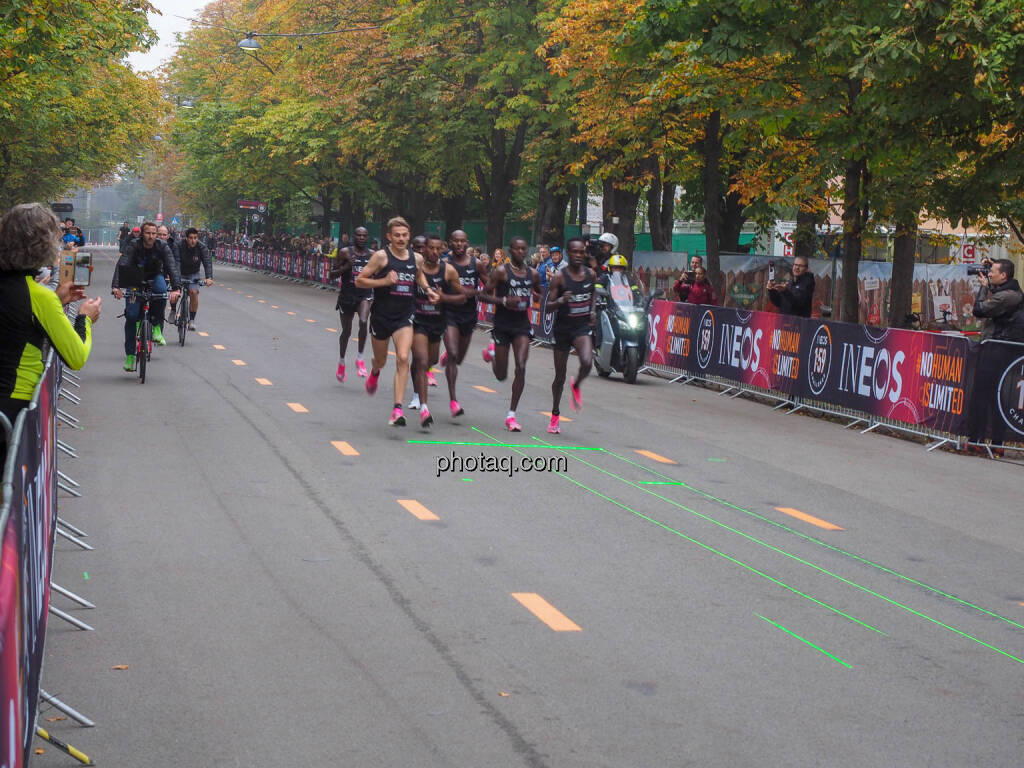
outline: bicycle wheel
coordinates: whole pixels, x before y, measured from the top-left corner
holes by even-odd
[[[182,291],[181,296],[178,300],[178,314],[177,318],[178,334],[178,342],[181,346],[185,346],[185,335],[188,331],[188,291]]]
[[[139,326],[136,345],[137,349],[136,362],[140,383],[144,384],[147,364],[147,357],[144,336],[148,329],[148,320],[143,319]]]

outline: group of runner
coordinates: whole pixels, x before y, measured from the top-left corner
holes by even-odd
[[[468,237],[461,229],[451,233],[447,244],[435,233],[411,238],[410,226],[399,216],[388,221],[385,247],[372,253],[367,247],[368,232],[363,226],[355,230],[351,245],[339,250],[329,277],[341,280],[337,306],[341,320],[337,380],[346,381],[346,353],[355,316],[359,316],[357,374],[366,378],[366,392],[375,395],[391,342],[396,360],[393,407],[388,424],[395,426],[407,425],[402,405],[411,369],[415,394],[409,407],[419,410],[421,428],[429,428],[433,422],[428,403],[428,386],[436,385],[430,368],[437,364],[444,368],[453,420],[465,414],[455,394],[459,368],[466,357],[477,322],[478,301],[495,306],[491,344],[482,352],[498,381],[507,380],[510,349],[514,368],[510,406],[504,423],[508,432],[522,431],[515,414],[525,385],[525,371],[533,334],[529,313],[534,299],[541,299],[542,286],[538,272],[526,262],[528,243],[518,236],[509,242],[508,261],[491,269],[468,251]],[[570,239],[567,245],[569,265],[550,282],[547,307],[555,312],[553,401],[548,433],[560,433],[560,406],[570,353],[575,349],[579,362],[578,374],[570,380],[570,401],[574,411],[583,407],[580,386],[592,369],[596,274],[586,264],[587,247],[582,239]],[[369,371],[362,357],[369,334],[372,355]]]

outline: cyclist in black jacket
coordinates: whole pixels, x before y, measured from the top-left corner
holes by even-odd
[[[183,241],[179,241],[174,253],[180,273],[183,287],[188,290],[189,300],[189,319],[188,330],[195,330],[195,318],[197,314],[199,305],[199,290],[200,284],[211,285],[213,281],[212,261],[209,251],[205,245],[199,241],[199,234],[196,228],[188,228],[185,232],[185,237]],[[200,280],[200,266],[205,274],[205,280]]]
[[[170,275],[172,290],[169,297],[172,302],[176,301],[180,293],[180,274],[170,249],[164,241],[157,239],[157,225],[152,222],[144,222],[141,236],[129,244],[115,267],[111,286],[113,295],[118,299],[124,298],[124,288],[140,288],[145,280],[150,282],[154,293],[165,293],[169,289],[165,275]],[[139,319],[142,304],[129,299],[125,306],[125,347],[126,359],[124,365],[126,371],[133,371],[136,340],[136,324]],[[166,299],[154,299],[150,304],[149,315],[152,326],[153,340],[160,345],[166,345],[162,330]]]

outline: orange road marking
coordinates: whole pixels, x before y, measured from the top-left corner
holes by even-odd
[[[260,299],[256,301],[258,301],[258,303],[266,303],[265,300],[261,299]]]
[[[224,346],[219,344],[215,344],[214,343],[213,348],[219,350],[224,350],[227,348]]]
[[[308,409],[299,403],[289,402],[287,404],[290,409],[297,413],[309,413]]]
[[[239,359],[235,359],[231,361],[237,366],[246,366],[246,365],[245,361]]]
[[[278,305],[271,305],[271,308],[276,309],[280,308],[279,307]]]
[[[356,456],[360,455],[358,451],[353,448],[348,442],[342,441],[332,441],[332,445],[342,454],[348,456]]]
[[[433,521],[440,519],[427,508],[417,501],[408,499],[398,499],[397,502],[409,512],[420,520],[427,521]]]
[[[474,385],[474,388],[480,391],[487,393],[496,393],[496,390],[494,390],[485,386],[479,385]]]
[[[317,322],[313,319],[309,318],[305,318],[305,321],[309,323],[314,323]]]
[[[197,334],[201,337],[208,337],[209,333],[207,332],[197,331]]]
[[[288,311],[287,314],[295,317],[296,313],[292,311]]]
[[[560,416],[560,421],[567,422],[571,422],[574,420],[563,415]],[[541,414],[551,418],[553,414],[550,412],[546,412],[542,411]]]
[[[581,627],[568,618],[537,593],[512,593],[512,597],[519,602],[539,619],[555,631],[581,631]]]
[[[389,350],[387,354],[390,356],[395,356],[395,352],[391,350]]]
[[[247,298],[253,298],[253,296],[251,295],[247,295]]]
[[[263,386],[272,386],[272,382],[268,379],[264,378],[256,378],[255,381]]]
[[[328,327],[325,330],[332,333],[338,332],[338,329]]]
[[[840,531],[844,530],[842,527],[792,508],[775,507],[776,510],[816,526],[827,530]]]
[[[647,450],[634,449],[637,454],[651,459],[660,463],[673,465],[677,465],[678,462]]]

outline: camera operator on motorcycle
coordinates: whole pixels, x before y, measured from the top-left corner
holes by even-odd
[[[623,286],[628,286],[635,302],[642,293],[634,278],[628,269],[628,262],[624,256],[616,253],[610,257],[605,265],[605,270],[601,272],[597,280],[597,285],[604,289],[604,293],[599,291],[597,298],[598,311],[604,308],[613,292]],[[600,347],[602,335],[600,322],[595,329],[595,347]]]
[[[603,267],[605,266],[611,256],[618,250],[619,242],[618,237],[609,232],[605,232],[595,241],[591,241],[588,245],[587,266],[599,273],[604,271]]]

